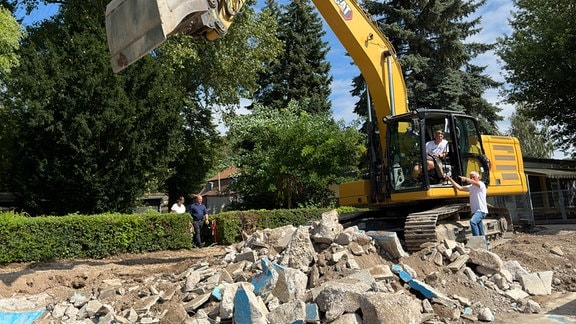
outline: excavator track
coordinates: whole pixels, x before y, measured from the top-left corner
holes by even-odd
[[[437,242],[436,228],[438,220],[442,220],[454,216],[463,208],[464,204],[456,204],[452,205],[444,206],[428,210],[409,214],[406,219],[404,229],[404,237],[406,246],[409,251],[415,251],[420,250],[420,246],[425,242]]]
[[[404,237],[407,250],[411,252],[420,250],[423,243],[432,242],[437,242],[445,238],[465,243],[472,234],[470,229],[469,220],[471,212],[470,208],[468,204],[461,203],[434,208],[429,210],[411,213],[406,218],[404,229]],[[511,218],[506,208],[489,206],[489,215],[483,221],[486,239],[494,244],[500,239],[510,237],[512,232],[512,225]],[[465,220],[461,220],[461,216],[464,216]]]

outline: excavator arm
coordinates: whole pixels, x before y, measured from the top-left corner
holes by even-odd
[[[111,57],[111,65],[114,72],[119,72],[162,44],[168,37],[176,33],[185,33],[195,37],[202,37],[210,40],[214,40],[226,34],[234,17],[243,5],[245,0],[113,0],[106,7],[106,27],[108,43]]]

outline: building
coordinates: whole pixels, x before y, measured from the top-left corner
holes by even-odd
[[[204,188],[197,194],[203,196],[203,202],[207,207],[210,214],[216,214],[227,210],[236,202],[240,199],[238,194],[230,190],[230,186],[234,181],[233,177],[239,169],[236,167],[231,167],[217,173],[217,174],[208,180]]]
[[[524,169],[528,179],[531,207],[535,223],[557,223],[576,222],[576,160],[570,160],[540,159],[530,158],[524,158]]]

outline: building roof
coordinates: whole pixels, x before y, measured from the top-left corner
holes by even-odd
[[[219,178],[220,180],[229,178],[240,169],[237,167],[232,167],[225,169],[218,173],[213,177],[207,180],[208,182],[213,181],[217,181]]]
[[[576,179],[576,171],[564,170],[551,169],[535,168],[525,168],[524,170],[526,174],[531,175],[539,175],[547,177],[545,178],[560,179]]]
[[[215,176],[207,180],[207,183],[214,183],[210,191],[209,186],[205,186],[198,195],[205,196],[234,196],[237,194],[229,191],[229,182],[223,180],[231,178],[232,175],[240,169],[237,167],[230,167],[220,172]]]

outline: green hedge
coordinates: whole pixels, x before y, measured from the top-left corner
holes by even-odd
[[[0,264],[15,262],[44,261],[60,259],[93,258],[97,259],[121,253],[140,253],[152,251],[191,248],[192,241],[188,228],[190,214],[161,214],[157,213],[133,214],[69,215],[65,216],[29,217],[11,212],[0,213]],[[207,244],[214,243],[228,245],[242,240],[242,233],[251,234],[258,229],[273,228],[288,225],[303,225],[312,220],[318,220],[327,209],[293,209],[289,210],[266,210],[232,211],[210,216],[210,219],[216,221],[215,241],[210,226],[205,226],[203,232],[203,241]],[[340,210],[350,212],[349,208]]]
[[[44,261],[57,259],[94,258],[98,259],[107,256],[122,253],[137,253],[160,250],[191,248],[190,234],[186,231],[190,218],[188,214],[142,214],[126,215],[122,214],[82,215],[73,215],[58,217],[28,217],[12,213],[0,213],[0,263],[35,261]]]

